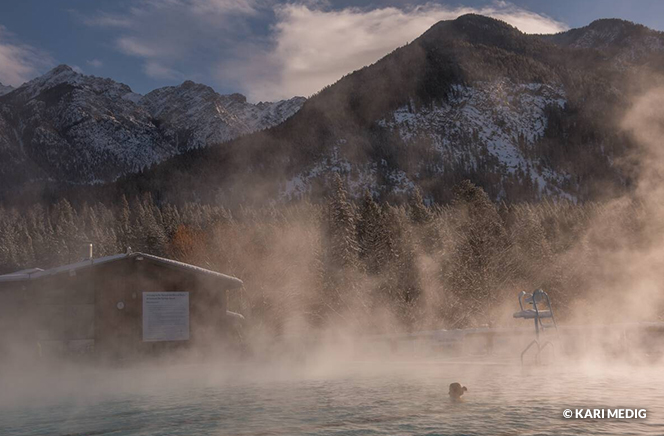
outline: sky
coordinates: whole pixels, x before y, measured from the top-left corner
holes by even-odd
[[[586,25],[598,18],[621,18],[640,23],[657,30],[664,30],[664,0],[514,0],[510,1],[484,0],[413,2],[401,0],[358,1],[316,0],[279,1],[259,0],[0,0],[0,83],[16,87],[60,64],[67,64],[85,74],[111,78],[128,85],[136,92],[144,94],[158,87],[181,84],[185,79],[206,84],[221,93],[241,92],[252,102],[277,100],[298,95],[307,97],[351,72],[376,61],[396,48],[413,40],[438,21],[451,19],[466,13],[478,13],[502,19],[527,33],[552,33]]]

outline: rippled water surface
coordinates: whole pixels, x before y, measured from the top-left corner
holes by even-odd
[[[226,368],[222,365],[186,365],[155,368],[71,371],[65,375],[32,377],[28,375],[3,379],[0,407],[0,435],[391,435],[481,435],[664,434],[664,377],[659,366],[597,368],[591,365],[571,365],[522,368],[518,365],[492,364],[488,362],[426,362],[368,362],[329,366],[324,370],[273,368]],[[561,412],[567,408],[619,408],[647,408],[647,419],[615,420],[590,420],[564,419]],[[452,403],[447,396],[447,386],[456,380],[469,388],[464,402]]]

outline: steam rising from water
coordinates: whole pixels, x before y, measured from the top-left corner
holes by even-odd
[[[480,313],[495,327],[524,327],[524,334],[476,335],[457,342],[454,336],[407,338],[403,335],[440,326],[436,309],[442,301],[454,299],[449,289],[440,289],[438,258],[416,246],[417,271],[423,288],[422,303],[413,311],[413,330],[405,330],[398,314],[386,307],[369,301],[366,290],[380,289],[386,279],[351,271],[345,279],[343,304],[328,307],[336,315],[321,322],[310,310],[327,297],[318,293],[320,276],[311,261],[321,249],[323,235],[306,217],[292,216],[302,224],[288,228],[275,225],[265,240],[246,240],[246,252],[229,252],[235,275],[249,274],[257,250],[268,250],[259,275],[271,287],[245,289],[245,308],[254,309],[252,302],[259,298],[270,303],[260,306],[279,314],[278,322],[256,308],[244,336],[246,352],[243,358],[207,354],[206,363],[148,362],[133,369],[117,369],[117,363],[99,364],[97,369],[47,361],[0,371],[0,416],[36,403],[61,404],[74,402],[74,408],[56,408],[55,415],[71,420],[60,429],[79,428],[78,418],[95,420],[95,412],[118,428],[135,419],[121,414],[143,413],[149,418],[134,430],[162,431],[149,417],[154,412],[180,408],[189,412],[172,426],[182,428],[204,419],[198,409],[207,410],[210,426],[195,430],[247,433],[240,422],[224,427],[230,416],[247,412],[233,405],[236,401],[254,411],[257,422],[273,422],[268,430],[288,425],[288,416],[297,416],[292,432],[324,433],[336,424],[345,431],[356,427],[370,433],[386,428],[398,433],[420,432],[447,425],[449,432],[485,432],[489,429],[472,427],[481,415],[502,431],[533,432],[540,428],[529,421],[532,415],[523,413],[524,404],[542,405],[538,417],[544,421],[544,431],[552,434],[560,428],[575,432],[635,430],[645,435],[650,428],[605,425],[601,428],[561,423],[558,413],[566,406],[646,407],[652,415],[663,398],[652,388],[662,381],[658,374],[662,346],[660,327],[624,323],[659,320],[663,309],[662,274],[664,267],[664,146],[664,123],[660,110],[664,105],[664,87],[657,87],[635,98],[621,125],[639,144],[640,173],[635,191],[598,209],[585,233],[563,255],[560,264],[579,267],[589,288],[563,295],[570,303],[563,323],[572,329],[562,329],[554,367],[519,370],[518,354],[532,337],[532,324],[511,320],[511,313],[517,310],[517,292],[538,286],[511,278],[495,285],[494,308]],[[468,404],[451,407],[445,402],[446,385],[457,380],[469,387]],[[86,409],[85,403],[125,402],[134,397],[135,412],[116,405],[118,415]],[[319,400],[320,416],[313,416],[310,423],[294,409]],[[504,421],[511,415],[519,421],[516,430]],[[639,211],[640,215],[621,222],[629,211]],[[270,410],[270,402],[276,402],[287,411]],[[36,425],[28,412],[24,422]],[[180,361],[197,361],[190,356],[181,356]],[[548,263],[532,267],[549,270]],[[255,433],[267,430],[254,424]],[[637,374],[628,365],[639,366]],[[615,365],[605,363],[610,356]],[[463,362],[456,366],[442,363]]]

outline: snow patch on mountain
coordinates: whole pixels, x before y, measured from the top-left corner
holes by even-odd
[[[71,88],[77,88],[83,91],[98,95],[102,95],[108,98],[119,98],[128,93],[132,92],[130,87],[124,84],[116,82],[111,79],[84,75],[76,71],[72,68],[66,65],[59,65],[45,74],[34,79],[24,84],[16,90],[20,92],[22,98],[26,100],[32,99],[46,91],[57,88],[64,89],[63,86],[67,86]]]
[[[530,178],[541,194],[574,199],[571,195],[560,188],[570,176],[544,166],[535,158],[527,157],[527,151],[544,135],[548,120],[546,114],[547,107],[564,108],[566,101],[565,93],[562,87],[536,83],[516,84],[508,80],[491,82],[478,82],[472,86],[454,85],[447,101],[418,106],[412,101],[377,122],[378,126],[399,135],[404,147],[412,147],[422,144],[431,144],[442,160],[435,162],[419,162],[416,169],[389,168],[386,161],[353,163],[339,157],[338,147],[331,155],[320,160],[309,168],[291,177],[282,188],[282,196],[288,199],[304,195],[310,191],[312,181],[330,172],[339,172],[347,175],[349,190],[356,195],[367,189],[377,194],[389,187],[389,193],[407,193],[412,191],[420,175],[426,169],[442,175],[452,163],[476,170],[480,168],[479,156],[486,162],[491,162],[500,174],[506,177],[518,172]],[[339,147],[345,147],[345,141],[340,140]]]
[[[386,161],[376,162],[368,162],[358,165],[354,165],[348,160],[341,156],[341,148],[348,143],[343,139],[339,139],[339,146],[334,147],[329,155],[322,158],[308,168],[288,180],[281,186],[280,195],[282,199],[291,200],[301,198],[307,195],[311,192],[313,182],[317,180],[324,183],[329,174],[336,172],[341,175],[350,193],[356,196],[368,189],[375,197],[388,192],[396,194],[411,194],[416,186],[406,173],[399,169],[389,168]],[[379,179],[379,170],[382,175],[382,183]]]
[[[493,82],[479,82],[472,86],[454,85],[448,101],[415,109],[413,103],[398,109],[390,116],[377,122],[381,126],[397,132],[407,145],[426,138],[432,141],[438,152],[450,159],[463,160],[474,166],[478,165],[475,155],[485,153],[495,158],[505,174],[513,174],[517,171],[530,171],[533,182],[537,182],[542,194],[568,196],[557,187],[568,177],[543,166],[536,161],[527,157],[524,152],[526,148],[531,147],[542,137],[547,125],[546,106],[564,107],[566,100],[562,87],[536,83],[516,84],[506,80]]]
[[[297,112],[304,102],[304,98],[298,97],[273,103],[250,104],[242,94],[220,95],[208,86],[187,81],[180,85],[161,88],[151,92],[139,100],[139,104],[147,109],[153,117],[160,121],[167,137],[181,148],[196,148],[215,143],[225,142],[245,134],[271,127],[282,122]]]
[[[249,104],[239,93],[228,96],[219,95],[209,87],[188,82],[176,87],[161,88],[143,96],[133,92],[129,86],[109,79],[84,75],[65,65],[60,65],[47,73],[28,82],[4,95],[0,101],[0,167],[0,174],[10,179],[19,174],[28,181],[52,179],[61,182],[77,184],[88,184],[112,181],[123,175],[140,171],[186,150],[227,141],[241,135],[278,124],[299,110],[305,99],[299,98],[273,103]]]

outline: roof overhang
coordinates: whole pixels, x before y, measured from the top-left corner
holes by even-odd
[[[86,260],[45,270],[35,268],[27,270],[23,270],[0,276],[0,282],[19,282],[36,280],[63,273],[75,274],[78,271],[121,260],[126,259],[146,260],[150,262],[181,270],[187,272],[211,278],[218,282],[226,289],[236,289],[242,287],[243,283],[240,279],[207,269],[166,258],[138,252],[121,254]]]

